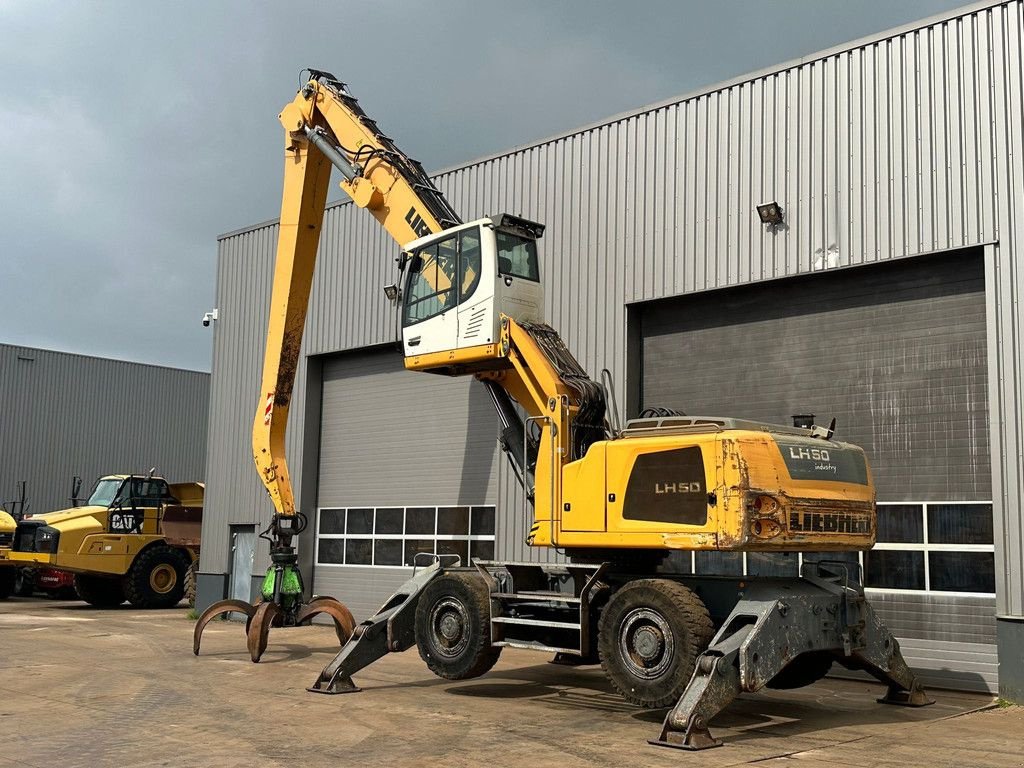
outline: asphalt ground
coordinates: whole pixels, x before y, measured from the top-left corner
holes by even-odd
[[[95,610],[80,603],[13,598],[0,605],[0,768],[204,766],[245,767],[369,765],[560,767],[593,766],[817,766],[1024,766],[1024,707],[997,708],[989,696],[934,690],[935,705],[920,709],[886,706],[874,702],[884,692],[878,684],[829,679],[800,690],[743,695],[712,722],[712,731],[726,746],[696,753],[648,746],[647,739],[657,737],[664,711],[637,711],[614,694],[599,668],[553,666],[539,653],[506,649],[495,669],[480,679],[454,682],[434,678],[414,651],[388,656],[356,676],[363,692],[331,697],[305,691],[338,648],[331,628],[323,626],[271,630],[269,648],[258,666],[247,660],[242,624],[217,621],[206,629],[201,657],[191,654],[192,623],[184,608],[164,611]]]

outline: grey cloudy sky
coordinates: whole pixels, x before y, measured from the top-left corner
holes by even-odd
[[[349,83],[366,110],[401,147],[431,170],[447,167],[961,5],[960,0],[740,0],[607,2],[603,0],[496,2],[461,0],[349,2],[54,2],[0,0],[0,342],[209,370],[211,334],[198,321],[214,302],[216,235],[277,216],[279,206],[282,136],[276,113],[294,95],[301,67],[327,69]]]

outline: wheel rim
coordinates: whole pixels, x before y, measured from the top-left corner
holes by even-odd
[[[168,564],[159,564],[151,571],[149,579],[150,586],[153,591],[159,594],[165,594],[171,591],[174,587],[177,581],[177,574],[174,568]]]
[[[626,615],[621,624],[618,639],[618,644],[620,655],[627,670],[635,677],[647,680],[661,677],[670,668],[674,655],[674,638],[670,625],[663,615],[649,608],[637,608]]]
[[[432,643],[439,654],[448,658],[455,658],[465,651],[469,643],[469,618],[467,609],[461,601],[454,597],[448,596],[435,603],[430,613],[430,622]]]

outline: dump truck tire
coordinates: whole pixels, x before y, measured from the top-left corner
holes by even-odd
[[[80,599],[96,608],[114,608],[122,604],[125,600],[124,590],[120,579],[101,577],[83,574],[75,574],[75,591]]]
[[[598,636],[598,651],[605,674],[618,692],[630,703],[647,708],[659,708],[674,705],[688,684],[699,656],[706,650],[715,631],[706,607],[697,595],[683,585],[665,579],[643,579],[630,582],[613,594],[601,614]]]
[[[198,560],[195,560],[188,568],[186,576],[184,597],[189,607],[194,608],[196,597],[196,581],[198,565]]]
[[[0,600],[5,600],[10,597],[14,590],[16,574],[16,568],[4,567],[0,569]]]
[[[142,551],[135,558],[124,579],[124,587],[127,598],[134,607],[150,609],[175,607],[182,600],[185,590],[186,573],[191,563],[187,555],[182,551],[163,544],[158,544]]]
[[[800,655],[786,666],[766,684],[768,688],[782,690],[795,689],[810,685],[825,677],[831,668],[835,657],[829,652],[813,652]]]
[[[35,591],[35,570],[27,568],[19,568],[15,570],[14,586],[13,588],[15,596],[24,597],[32,597]]]
[[[425,588],[417,606],[415,621],[415,635],[419,654],[431,671],[439,677],[454,680],[475,678],[489,671],[499,658],[501,647],[491,647],[489,595],[485,582],[476,574],[446,573],[436,578]]]

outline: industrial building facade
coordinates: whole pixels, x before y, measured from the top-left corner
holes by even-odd
[[[96,478],[110,473],[146,473],[151,469],[172,481],[203,481],[205,474],[210,378],[209,373],[10,345],[0,344],[0,503],[14,510],[24,482],[27,513],[40,513],[69,507],[74,476],[82,478],[81,497],[87,497]]]
[[[1021,509],[1024,396],[1020,267],[1024,244],[1024,2],[985,2],[437,174],[435,180],[465,220],[505,210],[547,224],[541,247],[547,318],[593,377],[608,367],[628,417],[651,405],[781,423],[802,412],[837,419],[839,437],[863,445],[872,460],[880,501],[879,546],[859,558],[870,597],[927,683],[1024,695],[1024,520]],[[396,346],[397,320],[380,287],[395,280],[396,247],[368,213],[346,203],[327,208],[289,434],[289,459],[301,509],[311,522],[300,542],[300,559],[316,593],[337,596],[364,619],[408,576],[414,553],[424,550],[521,560],[546,560],[560,555],[524,545],[529,515],[496,441],[496,420],[485,392],[476,382],[406,373]],[[258,392],[277,227],[270,221],[220,238],[207,494],[199,585],[200,606],[229,595],[248,599],[268,561],[255,538],[272,511],[252,466],[249,435]],[[672,567],[706,573],[797,573],[800,556],[673,555]],[[755,207],[775,201],[783,221],[764,225]]]

